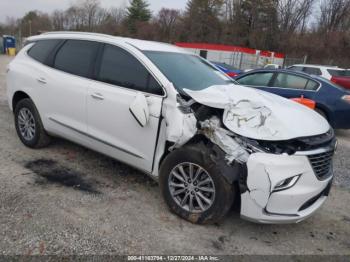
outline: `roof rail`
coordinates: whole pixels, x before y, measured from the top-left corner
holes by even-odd
[[[338,68],[338,66],[333,65],[329,65],[315,64],[296,64],[294,65],[307,66],[318,66],[327,67]]]
[[[47,32],[40,35],[63,34],[78,34],[94,36],[99,35],[97,36],[102,36],[112,38],[121,38],[117,36],[114,36],[106,34],[98,33],[88,32],[72,31],[50,31],[52,32]]]

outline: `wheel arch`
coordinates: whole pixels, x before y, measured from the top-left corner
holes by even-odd
[[[26,92],[22,91],[16,91],[13,96],[12,99],[12,104],[11,102],[12,107],[12,111],[14,112],[17,105],[19,101],[20,101],[27,98],[31,99],[31,98]]]
[[[181,147],[187,146],[193,144],[199,143],[201,141],[205,142],[203,143],[207,143],[210,142],[211,144],[210,140],[203,135],[199,134],[197,134],[194,136],[188,141],[183,145]],[[165,145],[164,152],[159,162],[158,166],[158,170],[159,170],[164,160],[164,159],[173,151],[169,149],[175,144],[174,142],[166,141]],[[177,148],[173,149],[176,150],[176,149]]]
[[[216,164],[221,166],[221,168],[225,169],[224,176],[227,181],[231,184],[239,185],[238,184],[241,176],[236,173],[241,173],[243,166],[237,162],[231,166],[228,165],[225,160],[225,155],[224,151],[216,145],[210,141],[207,137],[201,134],[197,134],[192,137],[189,141],[179,148],[188,147],[195,147],[200,148],[204,151],[203,147],[207,147],[211,151],[213,155],[212,156],[213,160],[215,160]],[[162,164],[168,155],[172,153],[175,149],[171,151],[168,149],[175,144],[174,143],[167,141],[164,153],[161,158],[159,162],[158,170],[160,170]]]
[[[316,103],[315,111],[319,110],[320,111],[325,115],[326,119],[333,128],[334,125],[334,117],[333,113],[326,105],[318,103]]]

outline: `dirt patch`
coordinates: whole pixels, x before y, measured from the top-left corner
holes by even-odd
[[[74,189],[90,193],[99,194],[101,193],[95,189],[90,183],[82,178],[82,174],[69,168],[63,166],[57,163],[56,161],[48,159],[38,159],[26,163],[25,167],[29,169],[39,176],[46,180],[41,180],[35,181],[39,184],[48,183],[53,183],[68,187],[74,188]]]

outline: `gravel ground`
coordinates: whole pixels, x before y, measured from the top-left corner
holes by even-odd
[[[350,131],[338,131],[339,148],[335,158],[335,181],[329,198],[325,204],[313,217],[299,224],[285,225],[258,225],[240,219],[238,212],[233,210],[222,224],[206,226],[192,225],[169,212],[159,193],[158,186],[150,179],[132,168],[87,149],[57,138],[50,147],[40,150],[31,150],[22,145],[16,135],[13,123],[13,117],[7,105],[5,82],[5,67],[11,58],[0,55],[0,254],[138,254],[345,254],[350,255],[350,211],[349,207],[350,193]],[[78,183],[81,187],[71,187]]]

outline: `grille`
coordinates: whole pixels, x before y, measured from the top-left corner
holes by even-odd
[[[332,166],[332,160],[334,153],[334,151],[327,151],[327,152],[311,155],[308,156],[309,160],[318,179],[323,180],[331,176]]]

